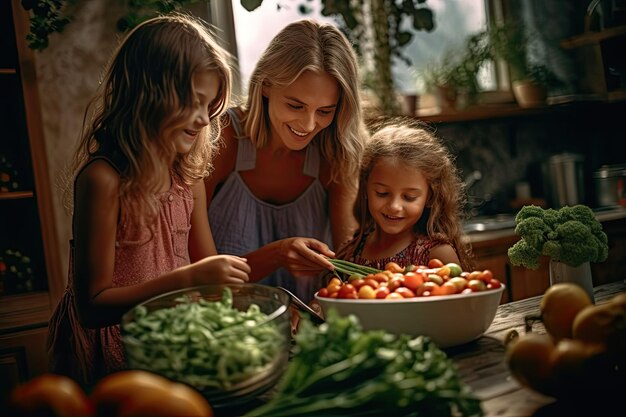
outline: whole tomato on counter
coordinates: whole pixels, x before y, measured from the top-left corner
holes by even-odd
[[[33,417],[37,416],[58,417],[207,417],[213,417],[213,410],[205,398],[196,390],[187,385],[175,382],[154,373],[138,370],[127,370],[113,373],[105,377],[98,382],[89,397],[75,381],[68,377],[54,374],[44,374],[16,387],[11,393],[9,401],[10,415],[16,417]]]
[[[93,415],[93,408],[84,391],[73,379],[65,376],[53,374],[43,374],[15,387],[9,397],[8,403],[9,415],[17,417],[43,416],[66,417],[88,417]]]

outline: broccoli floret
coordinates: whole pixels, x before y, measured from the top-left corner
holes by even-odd
[[[526,267],[532,269],[538,269],[540,256],[544,255],[571,266],[576,267],[586,262],[600,262],[606,260],[608,253],[608,238],[602,230],[602,225],[595,217],[591,209],[583,204],[570,207],[566,206],[558,210],[541,208],[536,206],[524,206],[516,216],[516,233],[522,238],[508,250],[509,259],[513,265]]]

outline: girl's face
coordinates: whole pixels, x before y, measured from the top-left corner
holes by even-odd
[[[368,209],[381,232],[391,235],[398,235],[408,233],[413,233],[413,227],[421,217],[429,197],[429,185],[422,172],[394,158],[385,157],[378,160],[373,167],[367,182]]]
[[[166,138],[172,138],[177,153],[188,153],[193,145],[202,129],[207,126],[210,122],[209,116],[212,110],[214,101],[217,97],[220,84],[220,80],[216,71],[201,70],[194,73],[192,77],[192,87],[194,96],[193,103],[188,119],[181,125],[166,129],[164,133]]]
[[[304,71],[290,86],[282,87],[263,86],[263,94],[268,100],[268,107],[273,146],[283,146],[290,150],[300,150],[307,146],[314,137],[323,129],[327,127],[332,123],[337,107],[340,91],[339,86],[335,78],[326,73],[318,73],[310,71]]]

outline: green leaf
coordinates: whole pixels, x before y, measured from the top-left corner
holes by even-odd
[[[241,5],[249,12],[254,10],[258,8],[262,4],[263,0],[241,0]]]
[[[413,14],[413,28],[416,30],[424,30],[430,32],[435,28],[434,16],[432,10],[425,8],[421,8],[416,10]]]

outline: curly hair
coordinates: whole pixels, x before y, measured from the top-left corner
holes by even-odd
[[[354,238],[339,251],[337,256],[348,254],[353,250],[358,242],[375,227],[375,222],[368,209],[367,194],[367,184],[369,176],[377,162],[382,158],[394,158],[420,171],[427,181],[430,191],[427,206],[422,217],[415,225],[415,232],[434,238],[438,238],[448,241],[456,250],[463,268],[469,271],[473,266],[471,248],[463,239],[462,210],[465,204],[465,191],[453,158],[445,145],[438,139],[426,124],[406,119],[392,119],[378,126],[368,142],[364,152],[360,167],[358,195],[353,212],[359,222],[360,227]]]
[[[262,91],[264,85],[282,87],[290,85],[305,71],[330,74],[336,79],[340,87],[340,96],[335,117],[331,125],[321,131],[317,136],[324,159],[332,162],[331,179],[337,181],[356,178],[360,158],[368,132],[363,121],[359,88],[359,77],[357,60],[353,48],[345,36],[333,25],[306,19],[289,24],[275,36],[257,63],[251,77],[245,109],[244,125],[246,133],[259,149],[269,142],[270,131],[269,118],[267,114],[267,101]]]
[[[154,215],[158,212],[154,196],[159,186],[157,173],[167,167],[182,181],[188,184],[207,175],[211,168],[212,152],[221,132],[220,116],[228,106],[231,86],[231,73],[228,53],[218,45],[207,24],[200,19],[181,13],[172,13],[147,20],[136,27],[126,36],[115,51],[106,69],[98,92],[86,109],[82,135],[70,167],[71,178],[75,177],[86,162],[96,154],[103,154],[117,162],[121,171],[120,202],[123,212],[136,214],[140,222]],[[164,136],[165,129],[183,127],[193,110],[194,93],[192,86],[193,75],[199,71],[216,71],[220,84],[217,95],[209,112],[211,122],[199,135],[188,154],[178,154],[170,138]],[[72,186],[68,184],[65,202],[72,206]]]

